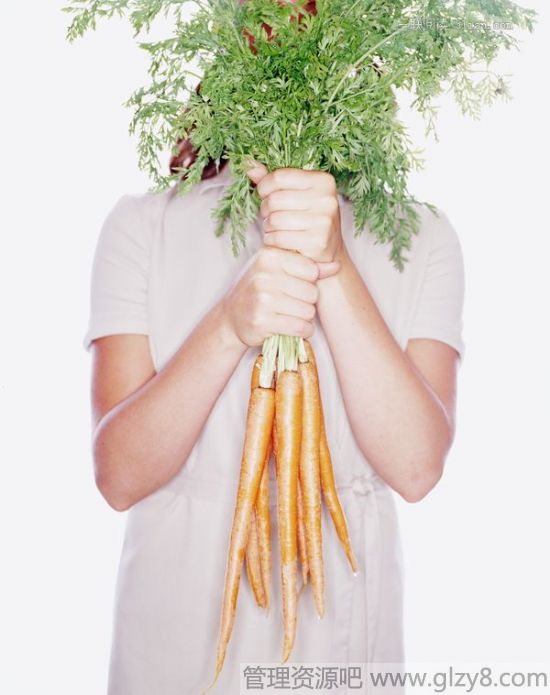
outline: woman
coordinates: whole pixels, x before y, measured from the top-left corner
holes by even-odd
[[[367,229],[355,240],[352,203],[337,192],[333,177],[325,172],[295,169],[268,170],[260,161],[248,174],[262,201],[258,218],[247,228],[247,246],[235,260],[225,239],[216,237],[211,212],[232,176],[227,163],[218,170],[212,161],[199,184],[181,197],[175,186],[165,192],[123,195],[108,214],[97,243],[92,272],[90,320],[83,345],[93,353],[92,405],[95,478],[99,489],[113,509],[129,512],[117,581],[108,695],[195,695],[212,683],[226,560],[239,471],[252,364],[265,336],[278,333],[308,337],[315,351],[335,476],[359,567],[358,576],[352,574],[325,509],[322,518],[326,590],[326,616],[319,622],[310,590],[299,599],[296,638],[290,661],[318,665],[403,661],[401,552],[393,492],[413,503],[423,498],[438,482],[454,436],[457,370],[465,352],[462,334],[464,271],[460,242],[447,217],[419,207],[420,231],[413,239],[403,274],[388,259],[388,247],[377,243]],[[235,622],[222,673],[210,693],[237,694],[247,665],[280,661],[282,638],[280,578],[274,571],[272,609],[267,615],[258,608],[246,577],[242,576]],[[196,155],[188,140],[172,165],[191,162]],[[272,514],[273,566],[278,567],[277,526]],[[276,503],[275,475],[270,471],[270,501]]]

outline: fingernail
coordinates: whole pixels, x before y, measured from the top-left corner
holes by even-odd
[[[261,170],[264,166],[259,162],[255,160],[251,160],[248,166],[248,172],[252,172],[254,171]]]

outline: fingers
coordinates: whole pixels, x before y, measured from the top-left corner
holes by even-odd
[[[324,224],[324,216],[318,214],[309,210],[297,209],[287,209],[272,211],[263,221],[262,228],[265,233],[281,230],[298,231],[307,232],[313,229],[320,224]]]
[[[341,265],[339,261],[333,261],[331,262],[321,262],[317,264],[319,269],[319,279],[323,279],[332,276],[336,274],[340,271]]]
[[[341,265],[339,261],[323,262],[318,263],[297,252],[271,247],[263,247],[258,253],[254,270],[253,282],[249,295],[253,297],[253,317],[254,331],[263,336],[280,334],[307,337],[313,333],[316,310],[319,294],[318,280],[332,276],[340,270]]]
[[[256,160],[252,160],[251,164],[251,168],[247,169],[247,175],[250,177],[254,184],[257,184],[267,175],[268,171],[264,164],[261,163]]]
[[[273,316],[271,324],[273,327],[272,331],[267,337],[271,335],[287,335],[308,338],[313,334],[314,329],[314,325],[313,321],[308,321],[297,317],[279,314]]]
[[[339,223],[336,219],[339,215],[338,202],[330,198],[332,210],[325,213],[319,210],[312,211],[282,210],[273,212],[263,222],[264,242],[265,246],[296,250],[316,261],[325,262],[332,260],[341,238]]]
[[[258,193],[262,199],[266,197],[276,190],[285,189],[303,190],[314,189],[320,192],[334,193],[336,186],[335,178],[327,172],[319,170],[309,170],[297,168],[280,168],[270,171],[257,185],[257,189]]]
[[[319,270],[316,262],[309,258],[297,252],[274,247],[265,247],[262,251],[263,261],[272,268],[279,267],[288,275],[310,282],[315,282],[318,278],[319,274]]]
[[[304,231],[286,231],[280,231],[268,232],[264,234],[264,242],[266,246],[284,249],[292,249],[313,260],[313,258],[317,252],[318,245],[316,236],[312,232],[304,233]]]
[[[305,191],[285,190],[274,190],[268,197],[263,199],[260,205],[259,212],[263,220],[276,211],[293,210],[305,211],[311,210],[318,201],[318,198],[312,196],[309,190]]]
[[[276,314],[287,315],[307,321],[313,321],[316,312],[315,305],[284,293],[280,293],[274,297],[274,310]]]
[[[319,289],[315,283],[288,275],[284,275],[280,284],[280,288],[283,293],[307,303],[314,304],[318,301],[319,293]]]
[[[313,179],[316,178],[314,172],[296,168],[281,168],[270,171],[257,185],[257,192],[262,199],[274,191],[280,189],[289,189],[306,190],[311,188],[313,184]]]
[[[267,269],[271,270],[278,267],[284,271],[288,276],[306,281],[308,283],[315,283],[317,280],[332,276],[338,272],[341,266],[338,261],[322,262],[317,262],[301,253],[275,247],[264,247],[261,252],[262,260],[262,265]],[[307,296],[299,294],[297,296],[308,301]]]

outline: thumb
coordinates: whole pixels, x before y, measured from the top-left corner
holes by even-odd
[[[331,262],[319,262],[317,263],[319,270],[319,275],[318,279],[323,279],[334,275],[339,272],[341,265],[339,261],[333,261]]]
[[[262,164],[252,159],[249,166],[246,170],[247,175],[251,178],[254,184],[257,184],[268,172],[267,168]]]

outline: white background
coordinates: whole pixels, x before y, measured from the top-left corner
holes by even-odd
[[[122,193],[146,191],[150,183],[138,169],[135,143],[127,133],[131,112],[121,104],[146,79],[146,57],[134,44],[128,24],[113,19],[71,46],[64,39],[68,18],[58,2],[10,2],[2,23],[2,252],[0,256],[2,315],[0,401],[2,409],[0,519],[2,537],[0,609],[0,692],[10,695],[47,693],[89,695],[105,692],[114,586],[126,515],[111,510],[94,486],[90,448],[89,380],[91,359],[80,344],[87,324],[90,267],[97,236],[106,213]],[[493,106],[476,122],[462,117],[450,98],[440,99],[439,143],[424,140],[418,119],[402,112],[418,143],[425,146],[426,170],[411,179],[411,191],[443,208],[460,234],[466,266],[464,325],[466,356],[459,374],[458,429],[443,481],[425,500],[412,506],[399,500],[406,568],[406,637],[410,661],[542,661],[549,658],[550,632],[548,535],[550,530],[548,418],[549,372],[548,364],[549,234],[548,213],[548,56],[550,8],[545,0],[530,0],[528,5],[539,10],[540,20],[534,35],[522,34],[523,48],[505,55],[498,67],[512,74],[514,101]]]

